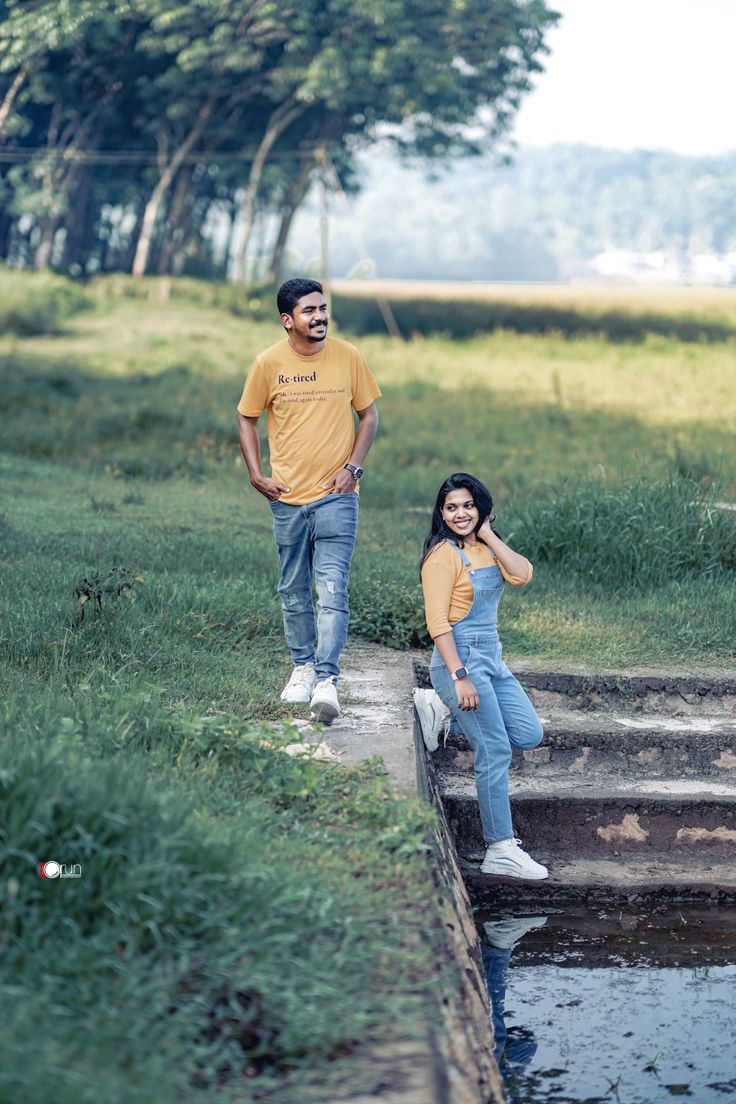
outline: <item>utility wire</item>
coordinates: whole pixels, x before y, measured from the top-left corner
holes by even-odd
[[[140,151],[113,150],[107,151],[81,149],[72,151],[50,149],[44,146],[0,147],[0,163],[21,163],[39,159],[58,161],[72,161],[84,164],[97,165],[130,165],[157,166],[159,161],[157,154]],[[218,154],[210,153],[191,153],[183,158],[183,163],[194,164],[207,164],[249,162],[256,156],[257,148],[253,147],[237,151],[229,151]],[[276,150],[269,153],[269,159],[300,159],[313,158],[317,147],[306,145],[297,148]]]

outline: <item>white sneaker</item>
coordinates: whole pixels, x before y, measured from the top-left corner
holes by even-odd
[[[288,682],[280,696],[282,701],[290,703],[306,703],[310,702],[316,679],[314,664],[308,663],[301,665],[295,666]]]
[[[330,676],[317,682],[314,688],[311,698],[311,719],[329,726],[336,717],[340,715],[340,708],[337,694],[337,690],[334,676]]]
[[[439,744],[439,736],[446,728],[450,716],[449,711],[436,692],[432,689],[414,688],[413,693],[413,698],[425,744],[428,750],[432,752],[436,750]]]
[[[547,868],[533,860],[520,846],[520,840],[513,838],[488,845],[484,859],[481,866],[481,873],[531,880],[542,880],[548,878],[548,872]]]
[[[484,923],[484,929],[487,942],[495,948],[511,950],[522,937],[530,931],[546,926],[547,916],[536,916],[494,921]]]

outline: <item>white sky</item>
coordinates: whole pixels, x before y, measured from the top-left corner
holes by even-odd
[[[534,89],[523,102],[513,135],[521,145],[545,145],[557,142],[576,142],[618,148],[669,149],[688,154],[719,153],[736,149],[736,0],[549,0],[549,5],[563,15],[557,27],[547,36],[551,53],[546,57],[545,72],[537,76]]]

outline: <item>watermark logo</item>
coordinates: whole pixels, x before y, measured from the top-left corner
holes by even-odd
[[[39,873],[42,878],[46,879],[69,878],[81,878],[82,874],[81,868],[81,864],[74,864],[67,866],[51,859],[50,861],[41,862],[39,866]]]

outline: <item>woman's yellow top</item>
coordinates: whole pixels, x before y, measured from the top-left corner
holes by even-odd
[[[427,627],[432,639],[451,631],[451,627],[469,613],[473,600],[473,585],[456,547],[445,541],[435,546],[423,565],[421,574]],[[524,579],[511,575],[495,557],[487,545],[479,541],[473,546],[465,544],[463,550],[470,561],[471,568],[484,568],[497,564],[505,581],[515,586],[523,586],[532,579],[532,565],[529,563],[529,577]]]

